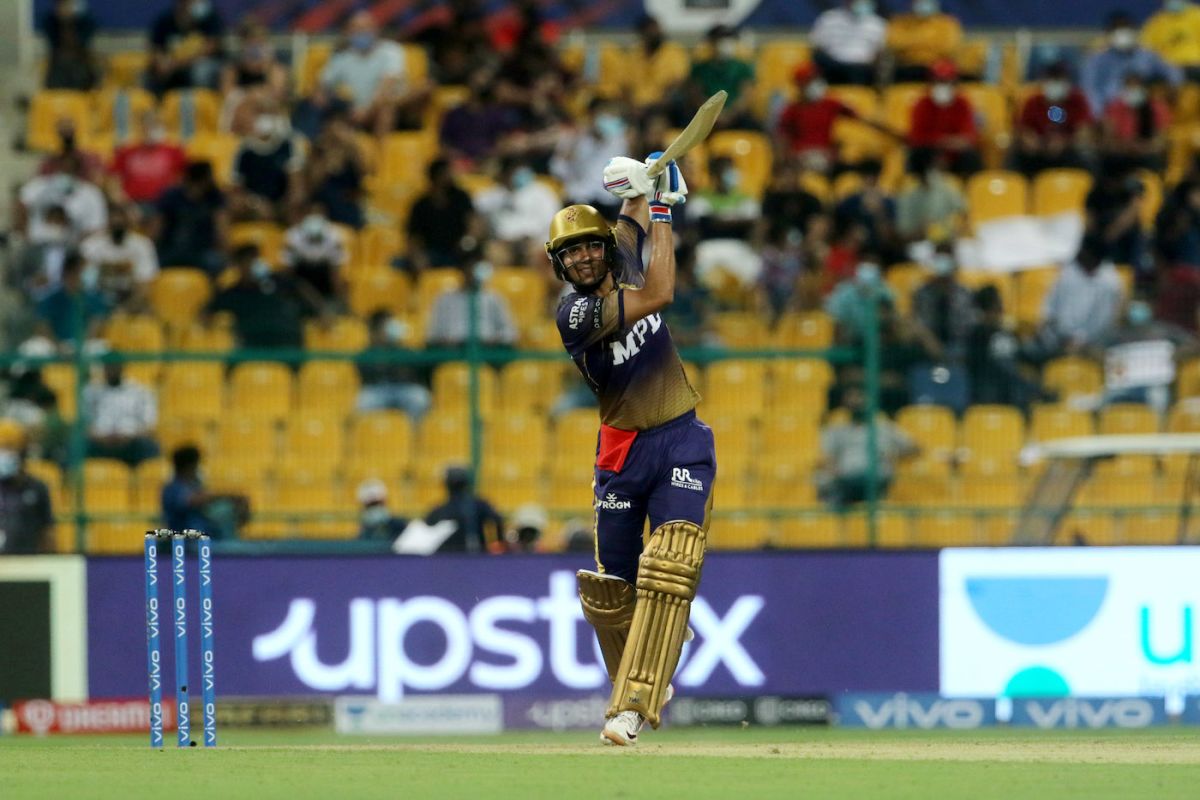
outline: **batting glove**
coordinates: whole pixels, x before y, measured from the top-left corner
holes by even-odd
[[[621,199],[632,199],[648,195],[653,191],[654,183],[647,175],[647,166],[641,162],[627,157],[615,157],[609,161],[604,170],[603,176],[604,186],[607,191]]]
[[[659,174],[655,180],[654,190],[650,198],[651,221],[671,222],[671,206],[685,204],[688,191],[686,183],[675,161],[671,161],[663,172]],[[648,155],[646,162],[647,168],[656,161],[662,154],[661,150]]]

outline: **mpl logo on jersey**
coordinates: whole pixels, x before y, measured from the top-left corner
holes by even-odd
[[[1200,691],[1200,664],[1197,660],[1195,607],[1200,604],[1200,548],[1166,548],[948,549],[940,554],[940,688],[948,696],[1010,696],[1016,698],[1099,698],[1180,697]],[[1102,711],[1090,708],[1071,712],[1094,716]]]

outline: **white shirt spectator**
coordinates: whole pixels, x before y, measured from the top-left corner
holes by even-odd
[[[430,316],[426,339],[431,346],[464,344],[468,338],[469,296],[465,290],[446,291],[436,299]],[[483,288],[478,291],[477,304],[477,334],[481,343],[488,345],[513,345],[517,339],[517,330],[510,311],[504,298],[489,289]]]
[[[474,202],[476,209],[487,218],[492,232],[500,241],[512,242],[530,238],[545,237],[545,232],[553,216],[561,207],[560,201],[554,191],[535,179],[516,189],[501,186],[486,190],[477,197]],[[602,174],[602,169],[596,175]]]
[[[624,131],[600,137],[589,127],[572,135],[568,135],[561,139],[550,162],[550,172],[563,183],[565,196],[575,203],[587,203],[595,205],[610,205],[615,199],[605,190],[601,177],[612,155],[628,152],[628,139]]]
[[[302,222],[289,228],[285,233],[285,247],[283,255],[284,267],[293,268],[302,263],[317,264],[328,264],[340,269],[346,263],[348,256],[342,232],[326,220],[311,221],[306,217]]]
[[[155,395],[149,389],[130,379],[124,378],[120,384],[114,387],[107,384],[90,384],[85,388],[84,405],[90,423],[89,436],[96,438],[115,436],[133,437],[152,435],[157,424],[157,403]]]
[[[107,226],[107,206],[103,195],[99,188],[87,181],[59,173],[35,177],[24,184],[19,191],[19,200],[28,212],[27,240],[33,244],[61,241],[61,232],[45,222],[46,211],[55,207],[62,207],[71,226],[70,237],[74,241]]]
[[[346,92],[357,111],[369,108],[375,101],[382,83],[388,79],[395,79],[402,84],[406,73],[406,64],[403,48],[394,42],[378,39],[369,50],[363,52],[349,47],[334,55],[321,72],[320,80],[323,88],[333,93]]]
[[[840,63],[864,65],[873,63],[882,51],[886,42],[886,22],[875,13],[865,16],[859,16],[844,8],[834,8],[820,14],[815,21],[809,39],[811,45]]]
[[[159,267],[156,250],[152,241],[147,237],[135,231],[128,230],[119,244],[114,241],[110,231],[104,230],[88,236],[80,245],[80,251],[84,258],[87,267],[96,267],[99,271],[99,290],[123,298],[128,297],[136,287],[145,286],[157,276]]]
[[[1043,311],[1043,322],[1064,339],[1083,345],[1098,345],[1114,330],[1123,301],[1123,285],[1119,274],[1113,264],[1104,261],[1090,276],[1076,263],[1066,264],[1046,299]]]

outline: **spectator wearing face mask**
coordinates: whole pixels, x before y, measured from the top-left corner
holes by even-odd
[[[1005,323],[1002,300],[999,290],[992,284],[975,291],[973,299],[975,309],[974,320],[967,341],[965,360],[970,386],[970,403],[975,404],[992,404],[1013,405],[1023,409],[1036,400],[1052,401],[1055,397],[1044,390],[1034,378],[1026,374],[1019,362],[1021,343]]]
[[[448,110],[442,117],[439,139],[446,157],[457,167],[466,172],[478,171],[495,152],[501,139],[517,125],[517,118],[513,111],[496,101],[494,88],[489,71],[482,69],[471,75],[468,85],[470,93],[464,102]]]
[[[925,151],[911,159],[911,169],[917,180],[900,194],[896,201],[896,233],[904,243],[927,240],[941,240],[956,235],[964,223],[966,212],[966,199],[960,187],[944,169],[942,156],[932,151]]]
[[[283,264],[296,281],[307,284],[313,293],[329,304],[344,304],[347,287],[343,270],[348,260],[348,256],[343,235],[327,218],[319,206],[314,206],[299,223],[287,229],[284,243]]]
[[[743,190],[741,173],[731,159],[724,157],[712,158],[709,167],[711,178],[710,185],[701,191],[693,193],[689,203],[689,216],[695,220],[702,238],[727,238],[748,240],[756,222],[761,218],[761,203]]]
[[[302,318],[320,307],[285,273],[273,273],[269,264],[260,257],[257,245],[247,243],[234,250],[231,264],[237,271],[236,283],[218,292],[208,305],[206,313],[210,315],[221,312],[232,315],[240,346],[248,348],[299,348],[302,344]]]
[[[538,180],[530,165],[522,159],[511,156],[503,162],[497,180],[497,185],[479,194],[474,201],[475,208],[482,218],[496,243],[508,249],[507,259],[509,263],[538,263],[528,259],[545,251],[540,249],[546,226],[562,204],[553,190]],[[607,156],[597,172],[591,173],[599,191],[606,194],[601,181],[594,179],[594,175],[603,173],[603,163],[607,163]]]
[[[1134,72],[1126,75],[1121,93],[1109,102],[1104,112],[1100,144],[1101,166],[1106,173],[1125,173],[1140,169],[1160,172],[1165,168],[1168,143],[1167,136],[1170,120],[1170,109],[1162,99],[1151,95],[1142,79]]]
[[[1064,353],[1078,353],[1103,341],[1112,333],[1118,321],[1124,294],[1123,285],[1114,264],[1103,260],[1104,244],[1093,235],[1084,239],[1074,263],[1066,264],[1045,300],[1037,343],[1041,356],[1047,359]]]
[[[932,277],[914,292],[912,306],[914,316],[932,335],[940,346],[941,360],[959,361],[965,353],[969,334],[974,321],[973,293],[958,280],[956,261],[950,246],[944,245],[937,248],[931,264]]]
[[[1162,10],[1149,18],[1142,28],[1140,40],[1142,46],[1156,53],[1169,63],[1183,70],[1187,78],[1192,82],[1200,81],[1200,8],[1190,0],[1163,0]]]
[[[1134,73],[1146,82],[1163,81],[1177,88],[1183,81],[1182,71],[1151,50],[1138,46],[1138,34],[1132,17],[1128,13],[1118,11],[1110,15],[1106,28],[1108,46],[1090,57],[1084,62],[1080,82],[1094,117],[1101,117],[1108,106],[1122,91],[1127,74]]]
[[[386,486],[383,481],[376,479],[368,479],[357,488],[356,496],[360,509],[359,513],[360,525],[358,538],[361,540],[394,542],[408,525],[408,519],[394,516],[388,507],[388,494]]]
[[[576,131],[564,133],[550,161],[551,174],[562,182],[564,193],[571,203],[592,205],[608,216],[615,217],[619,205],[595,176],[603,173],[605,167],[613,155],[630,151],[626,124],[615,104],[602,98],[596,98],[590,103],[587,119]]]
[[[160,449],[153,437],[158,421],[157,399],[152,391],[138,382],[125,376],[122,363],[105,363],[102,383],[91,383],[85,388],[83,397],[85,417],[88,422],[88,456],[119,459],[133,466],[144,460],[159,455]]]
[[[61,159],[57,172],[35,176],[20,187],[17,193],[15,228],[23,233],[28,243],[37,244],[65,237],[71,244],[94,232],[103,229],[107,223],[107,204],[100,188],[80,176],[81,165],[77,154]],[[54,224],[48,223],[46,216],[51,209],[60,209],[66,216],[66,231],[60,231]]]
[[[1195,357],[1199,341],[1188,331],[1167,321],[1156,319],[1150,302],[1145,297],[1137,297],[1130,302],[1115,327],[1099,342],[1093,355],[1106,364],[1108,373],[1104,398],[1105,403],[1146,403],[1162,414],[1169,406],[1172,384],[1176,376],[1176,364]]]
[[[461,258],[464,239],[479,227],[480,223],[470,195],[456,183],[452,164],[447,159],[436,159],[428,166],[429,190],[416,200],[410,213],[407,225],[408,257],[410,269],[418,272],[426,268],[458,264]]]
[[[140,133],[136,141],[122,145],[115,150],[112,163],[112,169],[126,198],[147,210],[157,202],[167,190],[177,185],[182,181],[188,162],[187,156],[182,147],[167,140],[167,132],[156,111],[151,110],[144,113],[139,121]]]
[[[848,344],[860,342],[866,334],[868,325],[868,312],[871,301],[880,304],[894,301],[893,292],[884,281],[878,257],[869,253],[863,253],[851,279],[844,280],[837,284],[825,301],[825,310],[836,323],[838,340]]]
[[[1048,65],[1044,72],[1038,91],[1026,100],[1018,115],[1016,135],[1011,155],[1012,167],[1030,177],[1045,169],[1058,168],[1088,169],[1087,155],[1093,143],[1092,130],[1093,118],[1086,98],[1081,90],[1072,84],[1068,67],[1064,61]]]
[[[874,454],[870,451],[871,439],[868,427],[868,411],[866,394],[861,385],[853,384],[842,390],[842,408],[847,412],[848,420],[827,426],[822,430],[820,445],[821,455],[816,472],[819,493],[823,500],[838,510],[866,501],[870,493],[870,465],[873,460],[876,464],[874,493],[878,499],[884,499],[898,461],[915,457],[920,453],[920,448],[905,432],[889,420],[881,418],[876,421]]]
[[[432,395],[422,376],[420,367],[402,358],[415,352],[406,345],[409,338],[408,322],[385,311],[374,313],[369,321],[370,337],[368,358],[359,364],[361,387],[356,406],[358,411],[372,411],[388,409],[402,410],[417,422],[427,412],[432,402]]]
[[[626,97],[635,109],[643,109],[660,104],[688,78],[690,67],[686,52],[679,43],[668,41],[658,20],[647,14],[637,22],[638,43],[635,50],[639,68],[629,71]]]
[[[430,347],[460,347],[466,344],[471,328],[469,311],[472,301],[470,295],[474,292],[475,332],[481,345],[495,347],[510,347],[516,344],[518,332],[505,297],[484,285],[491,273],[491,265],[468,254],[462,266],[463,282],[462,287],[446,291],[437,297],[430,313],[425,342]]]
[[[889,20],[887,27],[887,46],[895,60],[893,80],[897,82],[914,82],[928,80],[930,67],[939,60],[954,59],[963,39],[963,31],[958,19],[942,11],[939,0],[913,0],[910,13],[896,15]]]
[[[44,175],[60,172],[65,168],[74,170],[79,177],[98,186],[105,186],[107,175],[103,158],[98,153],[81,147],[80,139],[74,120],[64,117],[55,122],[55,131],[59,138],[60,146],[59,151],[46,157],[38,167],[38,173]]]
[[[25,471],[26,434],[23,426],[11,419],[0,419],[0,555],[34,554],[52,552],[53,516],[49,491],[44,483]]]
[[[100,70],[91,46],[96,27],[96,21],[89,11],[86,0],[54,0],[53,8],[42,18],[41,28],[45,35],[49,51],[43,88],[50,90],[90,91],[99,84]]]
[[[874,84],[879,59],[886,45],[887,23],[877,14],[875,0],[843,0],[842,5],[825,11],[816,18],[809,39],[814,49],[814,60],[829,83],[867,85]]]
[[[145,307],[147,290],[159,271],[157,255],[152,241],[132,227],[132,214],[126,206],[116,205],[109,210],[109,223],[106,230],[95,233],[83,240],[79,247],[88,268],[98,271],[98,288],[112,307],[121,307],[129,311],[137,311]]]
[[[278,107],[286,101],[288,76],[287,71],[271,44],[269,30],[257,21],[247,20],[239,26],[236,52],[221,70],[220,89],[224,100],[222,114],[223,128],[237,135],[246,135],[252,131],[254,121],[261,112]]]
[[[222,21],[210,0],[174,0],[172,7],[159,16],[153,26],[150,37],[151,49],[150,57],[149,89],[160,95],[174,89],[203,88],[216,88],[220,69]]]
[[[302,141],[292,133],[288,118],[284,114],[264,111],[255,118],[252,134],[243,139],[234,162],[233,179],[234,187],[230,193],[230,216],[235,221],[275,221],[283,216],[286,201],[299,190],[298,175],[304,163],[304,147]]]
[[[722,89],[728,93],[726,105],[715,125],[719,128],[759,128],[750,108],[751,96],[755,74],[753,65],[738,56],[738,40],[734,29],[724,25],[718,25],[709,30],[706,37],[709,48],[708,57],[693,64],[683,92],[678,93],[677,100],[684,101],[672,103],[676,123],[686,124],[697,106]]]
[[[847,166],[839,163],[839,157],[833,135],[835,124],[839,119],[853,119],[862,121],[857,112],[844,103],[828,94],[828,85],[817,66],[811,62],[804,62],[796,68],[793,77],[799,91],[798,98],[783,109],[775,128],[775,137],[778,150],[794,158],[807,169],[825,174],[843,169]],[[865,122],[873,127],[875,123]]]
[[[913,107],[909,134],[910,164],[915,162],[922,152],[932,152],[943,158],[949,170],[961,176],[973,174],[982,168],[979,146],[980,139],[975,120],[975,110],[967,97],[958,90],[957,69],[951,61],[939,61],[930,68],[931,80],[927,94],[919,99]]]
[[[213,176],[212,166],[209,162],[200,161],[188,163],[182,184],[166,191],[156,205],[156,213],[152,225],[160,262],[164,266],[188,266],[200,268],[215,276],[225,264],[222,252],[228,226],[227,200],[224,194],[217,186]]]
[[[99,290],[98,269],[94,267],[85,267],[84,257],[78,251],[68,251],[62,263],[61,283],[37,302],[36,311],[38,322],[37,333],[55,343],[60,350],[72,351],[84,341],[96,336],[102,324],[112,312],[112,307]]]

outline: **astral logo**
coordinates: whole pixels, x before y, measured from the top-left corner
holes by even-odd
[[[488,691],[521,689],[535,682],[549,663],[550,672],[563,687],[576,690],[601,688],[609,683],[592,633],[583,621],[573,572],[551,572],[547,596],[535,598],[512,595],[487,596],[466,612],[444,598],[430,596],[351,599],[348,611],[348,653],[340,663],[323,663],[318,656],[317,605],[311,598],[293,598],[284,621],[274,630],[253,638],[252,655],[260,663],[288,656],[295,675],[311,689],[328,692],[375,691],[380,700],[396,702],[409,690],[440,691],[465,678],[473,686]],[[766,677],[739,640],[765,606],[762,596],[742,595],[720,616],[700,597],[693,602],[690,623],[696,633],[696,641],[685,649],[676,685],[692,687],[703,684],[721,664],[742,687],[762,686]],[[445,643],[434,663],[419,663],[410,656],[405,639],[417,625],[435,625]],[[536,624],[548,624],[548,645],[545,651],[533,637],[512,628]],[[577,656],[580,635],[592,644],[592,658],[580,661]],[[324,615],[339,611],[322,609]],[[507,663],[495,663],[497,655]]]

